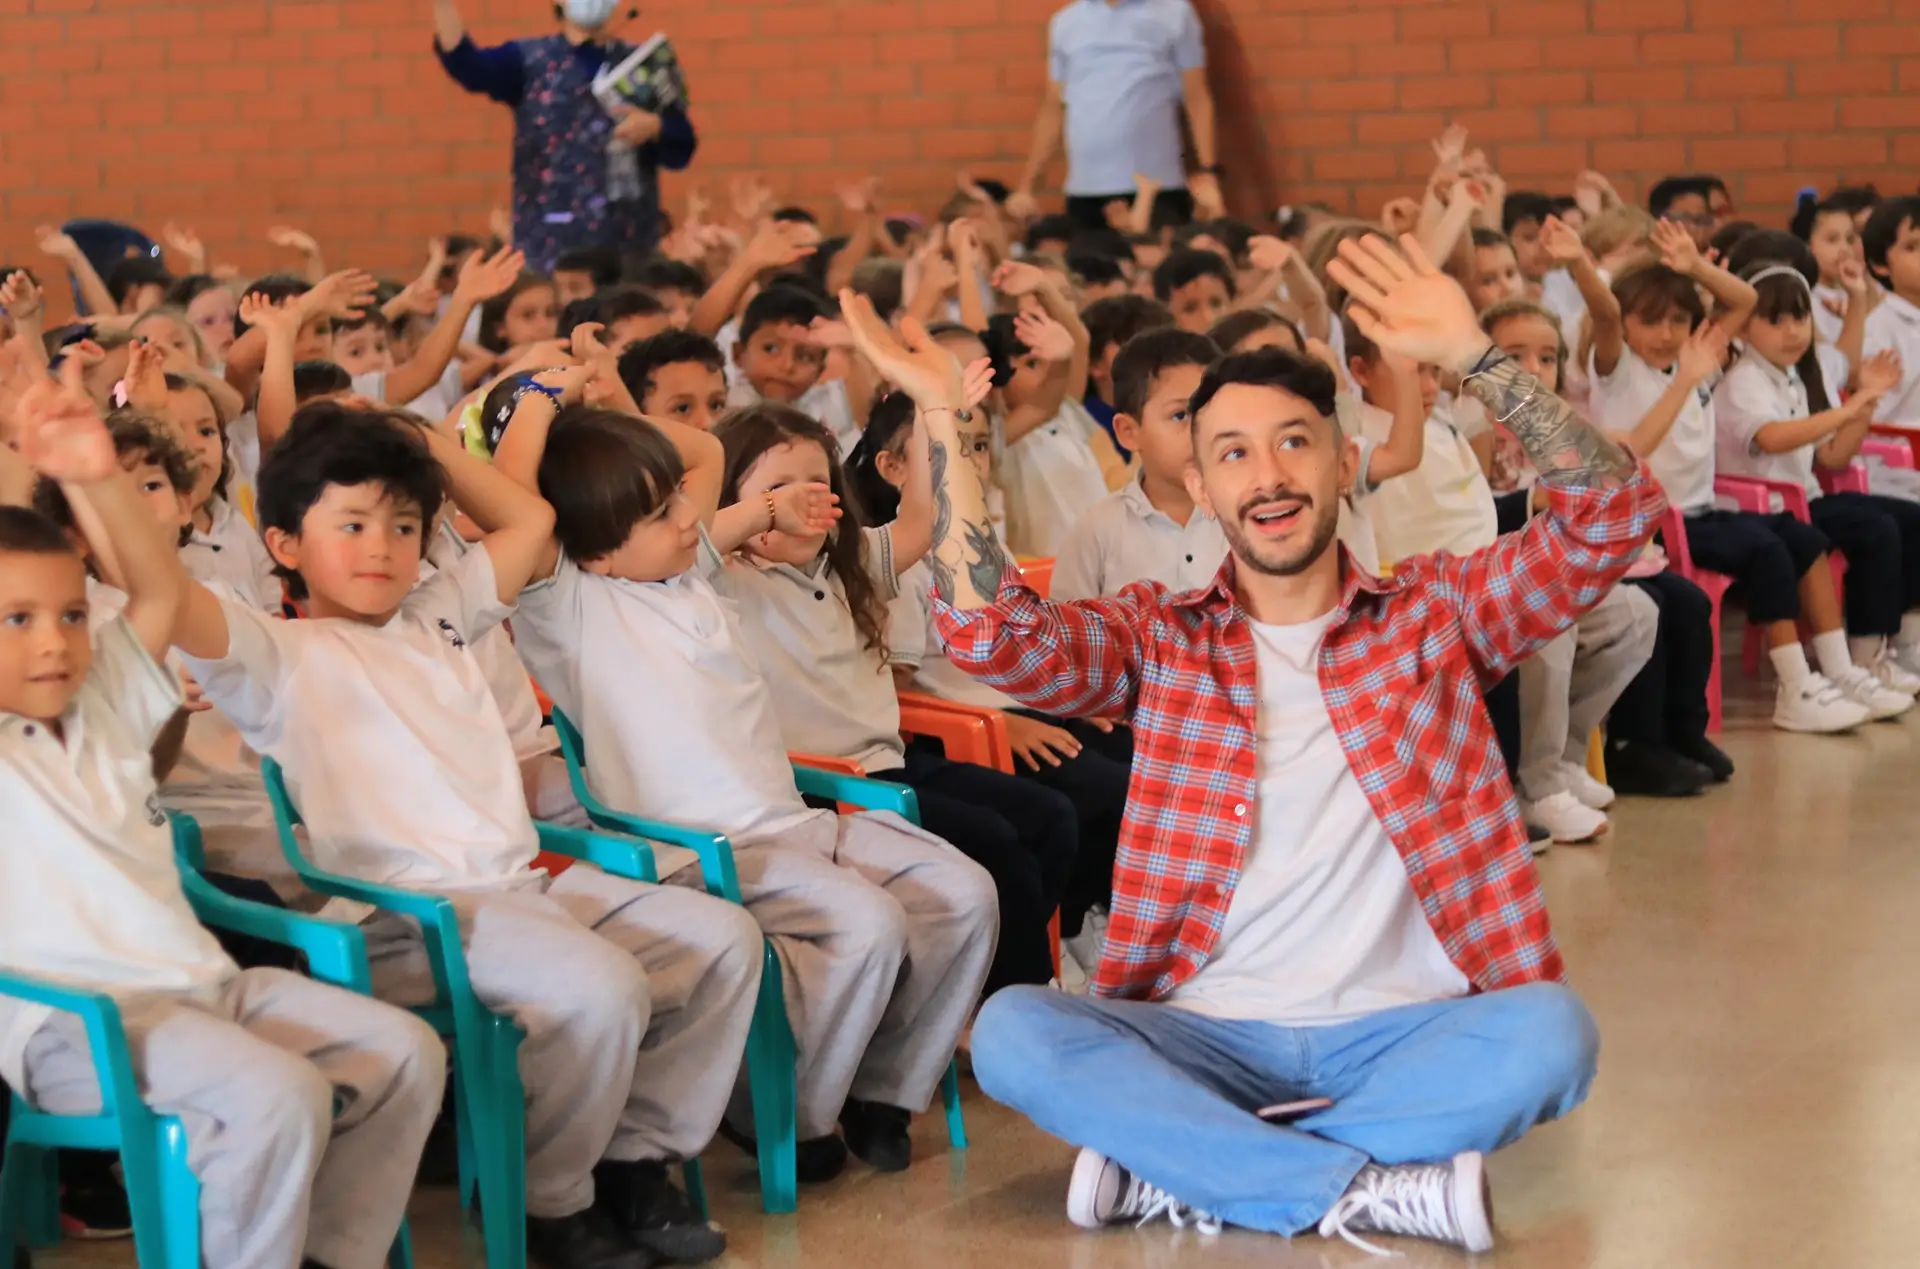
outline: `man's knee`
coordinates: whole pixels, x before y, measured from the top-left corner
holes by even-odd
[[[1067,997],[1049,987],[1011,986],[996,993],[983,1004],[973,1024],[971,1048],[974,1076],[985,1093],[1006,1105],[1021,1106],[1032,1091],[1054,1080],[1062,1047],[1053,1031]]]
[[[1528,1098],[1549,1108],[1583,1096],[1595,1073],[1599,1049],[1599,1033],[1593,1016],[1577,993],[1559,983],[1537,983],[1509,990],[1508,1032],[1522,1059],[1514,1064],[1516,1077],[1525,1082]]]

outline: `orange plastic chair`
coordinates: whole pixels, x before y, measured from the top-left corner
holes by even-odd
[[[849,759],[838,758],[825,755],[789,752],[789,760],[795,767],[807,767],[837,774],[864,778],[868,774],[860,764]],[[838,813],[844,815],[856,814],[863,808],[842,802],[836,804]]]
[[[1054,557],[1025,559],[1018,563],[1025,582],[1043,599],[1049,598],[1053,574],[1056,561]]]
[[[926,736],[940,741],[949,760],[968,762],[1010,774],[1016,772],[1004,716],[1000,711],[958,704],[920,693],[902,691],[899,695],[902,736]],[[1050,918],[1048,930],[1055,977],[1059,977],[1061,959],[1058,911]],[[1049,579],[1052,562],[1048,561]]]

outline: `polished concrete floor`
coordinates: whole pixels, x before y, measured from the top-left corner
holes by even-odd
[[[1741,767],[1733,783],[1692,801],[1621,803],[1611,837],[1595,848],[1558,848],[1541,862],[1552,911],[1574,980],[1600,1020],[1604,1049],[1592,1100],[1568,1120],[1535,1132],[1491,1162],[1501,1246],[1483,1261],[1519,1269],[1699,1269],[1914,1266],[1920,1253],[1920,997],[1912,976],[1920,945],[1920,716],[1839,738],[1790,737],[1765,727],[1768,685],[1743,683],[1735,670],[1724,745]],[[950,1153],[937,1115],[916,1122],[917,1163],[902,1177],[855,1171],[803,1199],[797,1216],[762,1218],[743,1157],[721,1144],[706,1163],[717,1215],[732,1232],[727,1266],[1169,1269],[1179,1266],[1346,1267],[1374,1263],[1360,1251],[1307,1236],[1292,1242],[1232,1231],[1214,1240],[1163,1225],[1085,1235],[1066,1224],[1061,1203],[1073,1152],[967,1087],[971,1150]],[[476,1238],[460,1233],[449,1191],[423,1191],[414,1206],[420,1265],[433,1269],[482,1265]],[[132,1265],[130,1246],[67,1247],[36,1262],[57,1267]],[[1463,1255],[1401,1242],[1411,1266],[1464,1264]]]

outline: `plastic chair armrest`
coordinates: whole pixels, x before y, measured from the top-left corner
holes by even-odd
[[[1862,442],[1859,453],[1863,456],[1879,457],[1888,467],[1911,470],[1915,468],[1914,453],[1908,441],[1904,438],[1897,440],[1871,436]]]
[[[592,864],[608,874],[638,881],[658,882],[655,858],[649,845],[643,841],[567,826],[535,821],[541,849]]]
[[[358,927],[245,901],[220,890],[195,871],[182,870],[182,885],[191,906],[203,924],[269,941],[299,951],[305,957],[310,977],[362,994],[371,994],[371,983],[364,937]]]
[[[915,824],[919,823],[917,796],[911,788],[861,775],[823,769],[795,762],[794,775],[799,790],[804,794],[870,810],[895,812]]]
[[[76,987],[60,985],[36,976],[0,970],[0,995],[30,1002],[79,1016],[86,1028],[96,1074],[102,1093],[102,1117],[109,1117],[142,1107],[131,1067],[130,1051],[117,1002],[110,995]]]
[[[736,903],[742,902],[730,843],[725,836],[652,820],[613,810],[597,803],[587,808],[590,818],[597,827],[615,833],[692,850],[697,855],[708,893]]]
[[[1810,509],[1805,489],[1793,482],[1742,476],[1716,476],[1714,484],[1715,493],[1733,498],[1742,510],[1762,514],[1772,514],[1771,494],[1777,494],[1781,497],[1786,510],[1802,521],[1810,520]]]
[[[900,693],[901,726],[904,733],[928,736],[941,741],[950,760],[972,763],[1008,773],[1014,770],[1010,742],[1007,735],[1004,715],[996,710],[961,705],[916,693]]]

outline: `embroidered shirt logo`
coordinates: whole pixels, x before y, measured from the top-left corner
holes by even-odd
[[[438,629],[451,646],[457,649],[464,649],[467,645],[466,641],[449,620],[442,618],[437,621]]]

